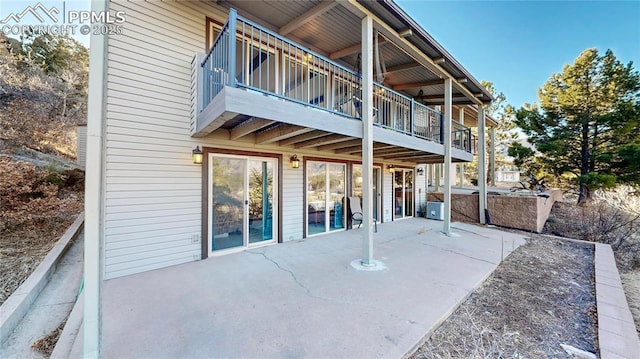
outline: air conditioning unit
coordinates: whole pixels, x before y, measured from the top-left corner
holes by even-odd
[[[444,203],[442,202],[427,202],[427,206],[426,209],[427,213],[426,217],[429,219],[442,220],[444,220]]]

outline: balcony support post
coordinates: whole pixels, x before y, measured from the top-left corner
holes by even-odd
[[[444,80],[444,102],[443,113],[444,117],[443,122],[444,142],[444,178],[445,176],[444,185],[443,197],[444,205],[444,214],[443,233],[449,237],[451,234],[451,189],[452,139],[452,79],[448,78]]]
[[[479,198],[479,220],[481,224],[486,224],[486,218],[485,213],[487,200],[486,177],[486,140],[485,117],[485,109],[481,106],[479,106],[478,113],[478,176]]]
[[[237,12],[235,9],[231,9],[229,13],[228,22],[229,39],[228,68],[229,74],[228,85],[231,87],[235,87],[236,78],[236,39],[237,17]]]
[[[362,147],[363,194],[363,231],[362,254],[361,265],[369,267],[374,266],[373,253],[373,199],[371,195],[373,186],[373,116],[374,112],[373,101],[373,40],[374,36],[373,29],[373,18],[367,15],[362,21],[361,39],[362,45],[362,123],[363,128]]]
[[[495,147],[496,137],[496,131],[494,127],[490,127],[490,137],[489,170],[490,185],[495,187],[495,151],[496,145]]]
[[[464,163],[460,163],[459,166],[459,175],[460,187],[464,187],[464,171],[465,167]],[[460,124],[464,126],[464,122],[465,110],[463,106],[460,106],[459,113],[459,120]],[[469,138],[470,140],[470,133],[467,133],[467,143],[462,146],[467,145],[466,148],[471,152],[471,148],[468,145],[470,143]]]

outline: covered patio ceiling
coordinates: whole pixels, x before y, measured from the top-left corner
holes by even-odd
[[[239,14],[299,43],[320,54],[350,69],[359,72],[358,55],[361,48],[361,19],[366,11],[383,20],[387,25],[373,24],[379,30],[378,43],[380,55],[380,67],[384,69],[380,77],[384,85],[413,98],[417,101],[430,106],[442,105],[444,98],[443,72],[448,72],[455,80],[452,93],[454,105],[470,105],[478,102],[487,103],[492,100],[491,94],[439,44],[429,34],[410,18],[392,0],[370,1],[347,1],[341,2],[331,1],[266,1],[219,0],[219,4],[227,8],[236,8]],[[413,49],[427,55],[431,59],[427,66],[406,49]]]
[[[270,120],[243,115],[239,115],[214,131],[212,135],[231,140],[246,140],[258,145],[265,145],[276,144],[280,146],[309,151],[327,152],[346,156],[351,155],[360,156],[362,151],[362,140],[359,138],[341,135],[306,127],[288,124]],[[424,151],[416,150],[386,143],[374,141],[374,158],[379,161],[396,162],[406,163],[408,165],[413,165],[421,163],[443,163],[443,155]]]

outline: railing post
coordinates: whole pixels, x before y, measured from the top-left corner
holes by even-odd
[[[440,113],[439,126],[439,140],[440,144],[444,144],[444,117],[442,113]]]
[[[471,128],[468,128],[467,131],[468,134],[467,135],[468,149],[469,153],[473,153],[472,146],[472,137]]]
[[[411,131],[411,135],[414,136],[415,132],[415,101],[412,97],[411,99],[410,114]]]
[[[229,73],[229,81],[228,85],[235,88],[236,76],[236,39],[237,17],[237,12],[235,9],[231,9],[229,13],[228,23],[229,39],[229,50],[228,57],[229,65],[228,69]]]

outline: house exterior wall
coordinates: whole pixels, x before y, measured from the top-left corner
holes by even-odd
[[[190,153],[196,142],[190,137],[189,126],[191,105],[190,90],[191,81],[190,64],[194,53],[204,51],[205,37],[205,16],[223,18],[227,15],[215,6],[213,2],[131,2],[115,0],[109,4],[111,11],[124,11],[126,15],[125,34],[109,36],[108,51],[105,166],[106,172],[104,200],[105,252],[104,274],[106,279],[200,259],[201,207],[201,167],[192,163]]]
[[[227,11],[210,2],[135,2],[114,0],[109,2],[110,11],[124,11],[126,15],[125,33],[108,37],[107,95],[106,99],[104,165],[106,169],[103,198],[104,208],[104,278],[108,279],[202,259],[202,218],[202,177],[202,165],[192,164],[191,151],[196,146],[229,150],[269,153],[283,157],[280,180],[281,232],[277,234],[282,242],[304,238],[304,168],[292,169],[288,158],[295,152],[302,163],[305,157],[338,159],[357,162],[360,158],[306,149],[295,150],[273,145],[256,145],[252,134],[231,142],[224,130],[197,139],[192,136],[194,78],[191,65],[195,54],[205,52],[206,16],[225,23]],[[393,175],[387,171],[388,162],[382,165],[382,222],[392,221],[394,209]],[[414,194],[419,193],[418,186],[424,183],[423,176],[416,176]]]

